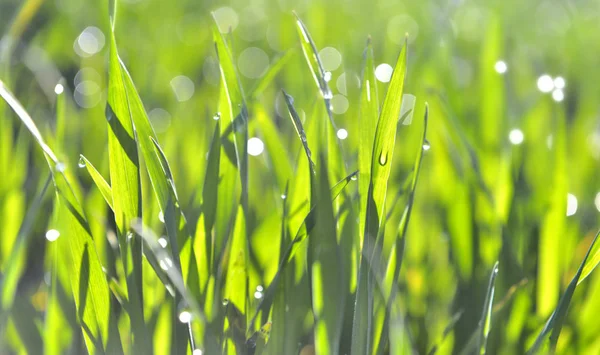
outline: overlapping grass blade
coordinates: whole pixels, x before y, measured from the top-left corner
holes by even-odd
[[[379,103],[375,73],[373,51],[369,37],[363,56],[364,63],[362,76],[359,113],[358,117],[360,130],[358,158],[359,163],[359,190],[360,202],[359,207],[360,211],[359,220],[359,225],[360,243],[362,243],[362,239],[365,229],[367,198],[370,180],[372,152],[379,113]]]
[[[594,268],[590,266],[596,261],[593,261],[588,264],[588,259],[592,251],[597,249],[596,245],[600,235],[598,231],[576,273],[567,287],[558,304],[558,305],[548,320],[532,346],[528,351],[527,354],[531,355],[539,352],[547,336],[550,335],[549,340],[550,353],[554,353],[562,327],[564,323],[571,300],[579,281],[583,274],[584,269],[587,267],[590,272]]]
[[[114,31],[110,32],[110,51],[107,114],[109,130],[108,138],[109,148],[110,183],[113,193],[113,208],[121,253],[121,260],[125,269],[129,307],[128,313],[131,321],[133,333],[133,346],[149,352],[150,339],[144,318],[142,286],[142,242],[136,238],[131,238],[130,223],[135,219],[141,217],[141,197],[140,164],[136,139],[136,132],[134,128],[132,107],[117,51]]]
[[[385,214],[385,203],[388,179],[390,174],[392,159],[395,143],[396,126],[401,109],[401,102],[406,68],[407,48],[406,44],[400,52],[377,124],[371,158],[371,171],[365,211],[365,227],[363,239],[362,256],[360,263],[353,328],[352,345],[352,354],[365,354],[370,353],[373,345],[372,333],[373,295],[372,281],[369,281],[371,272],[371,253],[377,249],[375,242],[378,238]]]
[[[314,205],[305,218],[301,226],[289,246],[288,246],[280,259],[280,264],[276,274],[273,280],[265,292],[264,296],[256,311],[253,320],[250,324],[253,324],[256,317],[261,310],[268,309],[272,301],[272,298],[276,290],[279,279],[287,266],[293,258],[301,243],[308,237],[315,226],[320,204]],[[357,175],[358,170],[337,183],[331,188],[330,194],[332,202],[338,197],[344,189]]]
[[[0,94],[13,110],[31,133],[46,156],[52,175],[57,194],[57,212],[60,222],[57,226],[61,235],[58,241],[59,245],[59,251],[65,265],[67,265],[79,321],[83,331],[88,352],[92,354],[108,352],[122,352],[114,316],[111,314],[110,293],[106,279],[102,270],[91,234],[89,226],[82,208],[74,193],[72,188],[64,173],[66,167],[63,163],[58,161],[54,152],[45,142],[33,120],[14,96],[0,80]]]

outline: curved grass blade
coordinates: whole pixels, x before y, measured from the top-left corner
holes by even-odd
[[[558,305],[548,320],[532,346],[527,352],[528,355],[532,355],[538,353],[546,337],[552,332],[549,339],[550,347],[550,353],[554,352],[563,324],[565,320],[570,302],[588,261],[591,251],[597,248],[596,244],[600,235],[600,230],[596,235],[575,275],[567,287],[558,304]]]
[[[57,195],[57,212],[60,222],[58,227],[62,237],[58,239],[60,253],[64,264],[69,266],[68,270],[79,321],[82,328],[88,352],[92,354],[105,352],[118,353],[122,352],[115,320],[111,312],[110,291],[97,254],[88,223],[83,210],[71,186],[64,173],[65,165],[57,160],[56,156],[50,147],[46,144],[33,120],[14,96],[0,81],[0,94],[14,111],[31,133],[44,153],[52,174]]]
[[[300,139],[302,144],[309,163],[311,173],[314,175],[315,173],[315,165],[312,159],[311,152],[310,148],[309,148],[305,130],[304,129],[301,121],[298,114],[293,105],[293,98],[289,95],[283,90],[282,91],[283,95],[287,106],[289,114],[295,129]]]
[[[103,177],[85,156],[80,155],[80,161],[83,162],[89,174],[101,193],[103,197],[111,209],[114,211],[113,206],[113,201],[112,190],[110,186]]]
[[[310,35],[308,30],[297,14],[293,13],[296,17],[296,27],[301,43],[301,47],[310,70],[324,100],[326,110],[331,123],[337,132],[337,128],[333,120],[331,101],[333,95],[329,87],[325,72],[318,54],[318,50]]]

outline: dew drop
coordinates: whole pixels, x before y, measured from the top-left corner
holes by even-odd
[[[168,244],[168,241],[164,238],[162,237],[158,239],[158,243],[162,248],[166,248]]]
[[[185,310],[179,313],[179,321],[183,323],[189,323],[192,319],[192,315],[189,311]]]
[[[423,144],[423,147],[422,147],[424,151],[429,151],[431,148],[430,142],[427,140],[425,140]]]
[[[282,194],[281,196],[282,197],[280,198],[285,200],[287,197],[287,195],[286,194]]]
[[[329,82],[330,81],[332,77],[332,73],[329,71],[327,71],[324,73],[324,77],[323,77],[326,82]]]
[[[66,168],[65,164],[61,162],[57,162],[55,166],[55,169],[59,172],[64,172]]]
[[[217,112],[213,117],[214,120],[219,120],[221,117],[221,113],[219,112]]]
[[[54,229],[51,229],[47,231],[45,236],[47,240],[51,242],[55,241],[60,237],[60,233],[58,230]]]
[[[355,174],[351,176],[351,180],[356,181],[358,178],[356,174]]]
[[[158,218],[160,222],[165,223],[164,215],[162,211],[161,210],[158,214]]]
[[[81,155],[78,163],[79,168],[83,168],[86,167],[86,162],[84,158],[83,159],[83,155],[82,157]]]
[[[223,306],[227,306],[229,304],[229,300],[227,299],[223,299],[222,304]]]
[[[105,108],[105,114],[107,121],[111,121],[112,117],[113,117],[114,113],[112,109],[108,103]]]
[[[380,154],[379,161],[380,165],[384,166],[387,162],[387,153],[384,153],[383,150]]]

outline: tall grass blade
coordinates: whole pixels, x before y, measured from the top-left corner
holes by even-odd
[[[372,257],[370,253],[377,249],[375,243],[378,238],[385,214],[385,204],[388,180],[391,170],[392,159],[395,143],[396,126],[401,109],[401,101],[406,70],[407,47],[406,43],[399,55],[377,124],[371,158],[371,171],[365,211],[365,227],[363,239],[362,256],[359,269],[359,282],[357,288],[352,340],[352,354],[365,354],[370,353],[373,345],[372,333],[373,295],[374,289],[370,280]]]
[[[131,221],[141,216],[141,197],[140,164],[138,154],[138,145],[133,120],[133,114],[128,91],[125,86],[125,79],[121,69],[121,63],[118,57],[114,32],[110,32],[110,51],[107,114],[109,130],[108,138],[109,148],[110,183],[113,193],[113,206],[122,261],[126,276],[129,305],[129,315],[131,320],[133,333],[133,346],[146,351],[150,351],[150,339],[144,319],[142,285],[142,242],[136,238],[131,238],[130,225]]]
[[[359,209],[360,209],[359,222],[360,243],[362,244],[365,227],[367,199],[371,173],[371,162],[376,129],[379,116],[379,100],[377,90],[377,82],[375,77],[375,73],[373,53],[371,42],[369,37],[363,56],[364,63],[361,84],[359,116],[358,116],[360,129],[358,159],[359,163],[359,194],[360,198]]]

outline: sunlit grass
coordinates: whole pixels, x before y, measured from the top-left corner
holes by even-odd
[[[467,4],[443,11],[430,2],[417,5],[322,3],[299,4],[295,12],[284,3],[210,8],[183,0],[166,6],[134,1],[88,4],[99,16],[83,24],[77,2],[60,1],[52,4],[31,0],[16,8],[0,42],[0,302],[0,353],[280,354],[539,353],[598,353],[596,318],[600,305],[594,295],[600,285],[600,276],[593,272],[600,259],[598,239],[598,131],[596,97],[585,55],[572,59],[557,55],[565,72],[533,69],[520,45],[532,41],[526,28],[512,29],[517,15],[506,9]],[[571,35],[594,38],[573,21]],[[552,18],[552,11],[540,6],[535,12]],[[446,29],[446,17],[456,22]],[[555,27],[547,30],[563,39]]]

